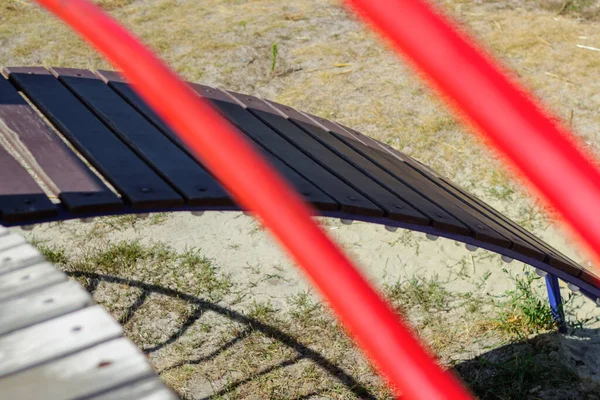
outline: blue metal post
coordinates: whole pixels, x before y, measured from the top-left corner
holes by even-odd
[[[558,278],[555,275],[549,274],[545,277],[549,301],[553,316],[557,323],[558,324],[559,332],[564,333],[566,332],[566,327],[562,300],[560,291],[559,282]]]

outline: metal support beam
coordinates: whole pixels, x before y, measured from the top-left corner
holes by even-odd
[[[559,332],[564,333],[566,332],[566,325],[565,320],[562,300],[560,291],[559,280],[555,275],[549,274],[545,278],[549,301],[553,316],[557,323],[558,324]]]

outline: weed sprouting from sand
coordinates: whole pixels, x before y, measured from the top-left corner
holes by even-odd
[[[273,43],[271,47],[271,66],[270,73],[273,74],[276,67],[277,60],[278,54],[278,45],[277,43]]]
[[[52,246],[48,245],[41,241],[34,239],[30,239],[29,241],[31,245],[36,247],[48,261],[54,264],[59,265],[63,265],[68,262],[69,259],[64,248],[57,246]]]
[[[494,321],[505,334],[519,338],[523,338],[535,333],[547,331],[556,328],[556,323],[552,315],[552,311],[546,299],[542,298],[535,289],[536,285],[541,278],[538,276],[527,271],[520,275],[513,275],[505,268],[502,270],[511,277],[515,284],[515,288],[507,291],[497,303],[500,312]]]
[[[393,303],[398,305],[403,310],[419,307],[427,312],[447,310],[449,306],[450,294],[445,288],[442,282],[436,277],[428,278],[414,277],[404,281],[399,281],[393,284],[385,286],[384,290],[387,296]]]
[[[307,291],[302,291],[288,298],[287,300],[291,307],[289,314],[293,321],[302,325],[306,325],[312,322],[315,316],[323,312],[322,303],[315,301],[314,297]]]
[[[141,279],[149,283],[159,284],[178,290],[182,290],[213,300],[218,300],[230,293],[234,285],[229,275],[219,272],[212,262],[195,249],[178,252],[163,243],[143,244],[138,241],[129,241],[125,240],[91,247],[84,249],[82,254],[72,257],[68,256],[63,248],[47,246],[41,244],[37,246],[48,259],[61,265],[67,271],[89,272],[98,273],[132,279]]]

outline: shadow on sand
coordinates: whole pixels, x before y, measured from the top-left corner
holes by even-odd
[[[452,368],[471,389],[476,396],[482,399],[600,399],[595,393],[599,393],[600,371],[600,333],[596,330],[577,330],[569,336],[553,333],[542,334],[530,339],[510,344],[494,349],[475,358],[458,363]],[[290,366],[302,360],[310,360],[341,383],[359,399],[377,399],[376,395],[336,364],[280,329],[225,307],[179,291],[138,281],[100,274],[83,272],[68,272],[71,277],[88,279],[87,290],[93,293],[100,282],[123,284],[141,290],[141,294],[129,307],[119,322],[123,324],[130,320],[151,294],[158,294],[184,301],[195,307],[195,311],[181,325],[179,329],[162,342],[142,349],[146,354],[150,354],[177,341],[208,310],[240,324],[244,327],[238,335],[207,355],[194,359],[184,360],[163,369],[159,373],[187,365],[195,365],[208,362],[247,337],[252,331],[258,331],[263,335],[295,350],[296,356],[253,374],[228,383],[226,387],[213,393],[204,399],[221,398],[241,386],[273,371]],[[313,392],[296,399],[322,398],[319,392]]]

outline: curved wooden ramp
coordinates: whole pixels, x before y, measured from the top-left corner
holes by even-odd
[[[156,376],[145,356],[134,344],[124,337],[121,327],[104,309],[95,304],[90,295],[79,285],[44,260],[43,256],[20,236],[0,226],[0,397],[4,399],[38,399],[57,400],[81,398],[92,399],[139,399],[172,400],[177,398]]]
[[[116,73],[57,68],[50,70],[36,68],[5,68],[6,79],[0,78],[0,208],[0,224],[13,225],[116,214],[173,211],[239,210],[220,185],[167,127]],[[445,237],[490,250],[533,266],[546,276],[552,304],[557,313],[560,296],[557,278],[564,280],[595,301],[600,297],[600,280],[590,271],[586,270],[492,208],[408,156],[349,128],[263,99],[190,83],[199,94],[210,100],[227,119],[240,129],[321,215],[349,220],[361,220],[384,225],[391,230],[400,227]]]

